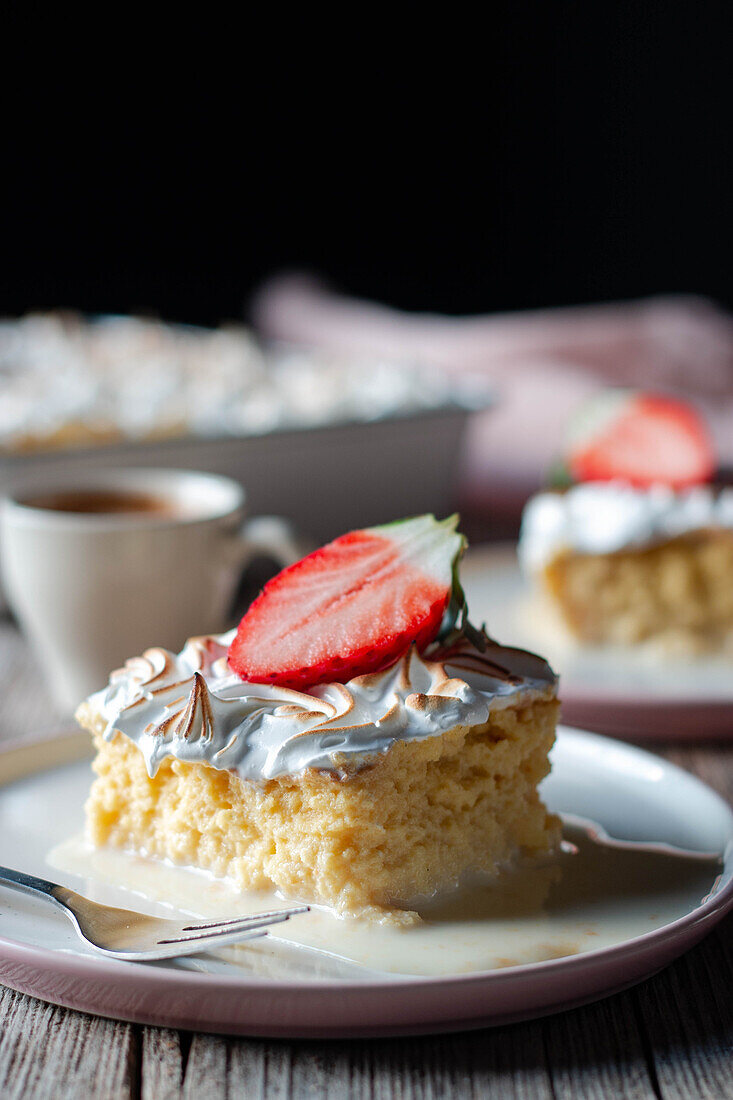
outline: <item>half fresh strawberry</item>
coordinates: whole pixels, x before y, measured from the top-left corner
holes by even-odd
[[[659,484],[681,489],[710,480],[714,471],[714,454],[708,431],[700,416],[684,402],[657,394],[618,390],[602,394],[583,409],[571,431],[567,459],[568,470],[575,481],[598,481],[621,480],[641,488]]]
[[[319,549],[270,580],[241,621],[228,655],[229,666],[244,680],[302,689],[324,682],[346,682],[355,676],[383,669],[403,655],[413,643],[421,650],[436,638],[453,595],[457,564],[466,542],[456,530],[458,516],[439,522],[431,515],[423,515],[383,526],[351,532]]]

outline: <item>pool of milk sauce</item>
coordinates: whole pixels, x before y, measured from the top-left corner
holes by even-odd
[[[271,930],[266,937],[181,960],[177,965],[219,972],[241,971],[284,978],[298,976],[373,978],[375,973],[431,976],[472,973],[570,956],[616,944],[654,930],[686,914],[713,891],[722,868],[719,856],[680,851],[666,846],[614,841],[589,821],[567,817],[563,821],[563,845],[554,855],[531,861],[526,859],[490,879],[468,881],[450,893],[411,901],[423,920],[407,927],[361,919],[339,917],[319,905]],[[94,849],[79,836],[54,847],[47,860],[54,869],[84,879],[84,893],[96,901],[158,915],[222,919],[289,905],[288,901],[271,892],[241,892],[230,882],[207,873],[115,849]]]

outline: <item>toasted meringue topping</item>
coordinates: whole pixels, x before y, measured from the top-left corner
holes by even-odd
[[[717,528],[733,529],[733,487],[717,491],[709,486],[700,486],[684,491],[676,491],[661,485],[640,490],[622,482],[579,484],[562,493],[547,492],[538,494],[529,501],[524,512],[518,550],[521,563],[530,572],[541,569],[561,553],[568,551],[593,554],[614,553],[630,548],[639,548],[698,530]]]
[[[106,720],[105,738],[110,740],[118,729],[139,746],[152,777],[165,756],[235,771],[245,779],[262,780],[315,768],[345,774],[367,764],[370,757],[386,751],[396,741],[429,738],[459,725],[476,725],[487,721],[490,710],[555,694],[556,679],[548,664],[540,657],[491,642],[485,654],[463,644],[436,660],[428,660],[413,650],[385,671],[357,677],[346,684],[321,684],[306,693],[276,686],[242,682],[227,666],[227,651],[234,632],[223,635],[191,638],[179,655],[157,647],[127,662],[126,667],[113,673],[108,686],[90,697],[88,705]]]
[[[51,447],[188,435],[207,437],[259,435],[279,430],[386,418],[430,409],[471,403],[471,393],[436,372],[368,357],[359,359],[306,350],[260,347],[246,328],[236,325],[212,330],[128,316],[105,316],[89,322],[66,314],[32,314],[17,320],[0,320],[0,376],[3,396],[0,402],[0,450],[43,450]]]

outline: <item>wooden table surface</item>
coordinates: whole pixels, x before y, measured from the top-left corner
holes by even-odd
[[[410,1039],[315,1042],[220,1037],[139,1026],[89,1016],[47,1004],[0,987],[0,1096],[3,1100],[132,1098],[212,1100],[227,1097],[309,1097],[411,1100],[426,1098],[608,1098],[713,1100],[733,1094],[733,919],[726,919],[694,950],[642,985],[593,1005],[523,1024],[452,1035]],[[39,670],[11,623],[0,618],[0,696],[3,700],[0,739],[17,739],[59,724],[44,688]],[[699,776],[733,802],[733,739],[730,743],[655,748],[665,757]]]

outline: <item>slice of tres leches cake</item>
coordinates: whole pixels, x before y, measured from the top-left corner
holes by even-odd
[[[733,489],[710,484],[716,465],[707,426],[695,410],[677,399],[625,390],[598,395],[580,414],[563,459],[565,490],[538,493],[525,506],[519,543],[519,558],[538,596],[578,642],[626,647],[642,644],[657,650],[660,656],[733,652]]]
[[[86,806],[88,838],[96,845],[112,845],[225,876],[243,890],[276,889],[285,897],[323,904],[341,915],[411,922],[415,900],[454,888],[470,873],[494,873],[521,854],[545,853],[559,842],[559,822],[540,801],[536,787],[548,770],[558,711],[556,676],[541,657],[500,645],[469,625],[456,570],[466,542],[456,530],[456,520],[421,516],[396,524],[349,533],[315,552],[269,581],[234,633],[191,639],[178,655],[156,647],[132,659],[78,709],[77,720],[95,736],[97,775]]]

